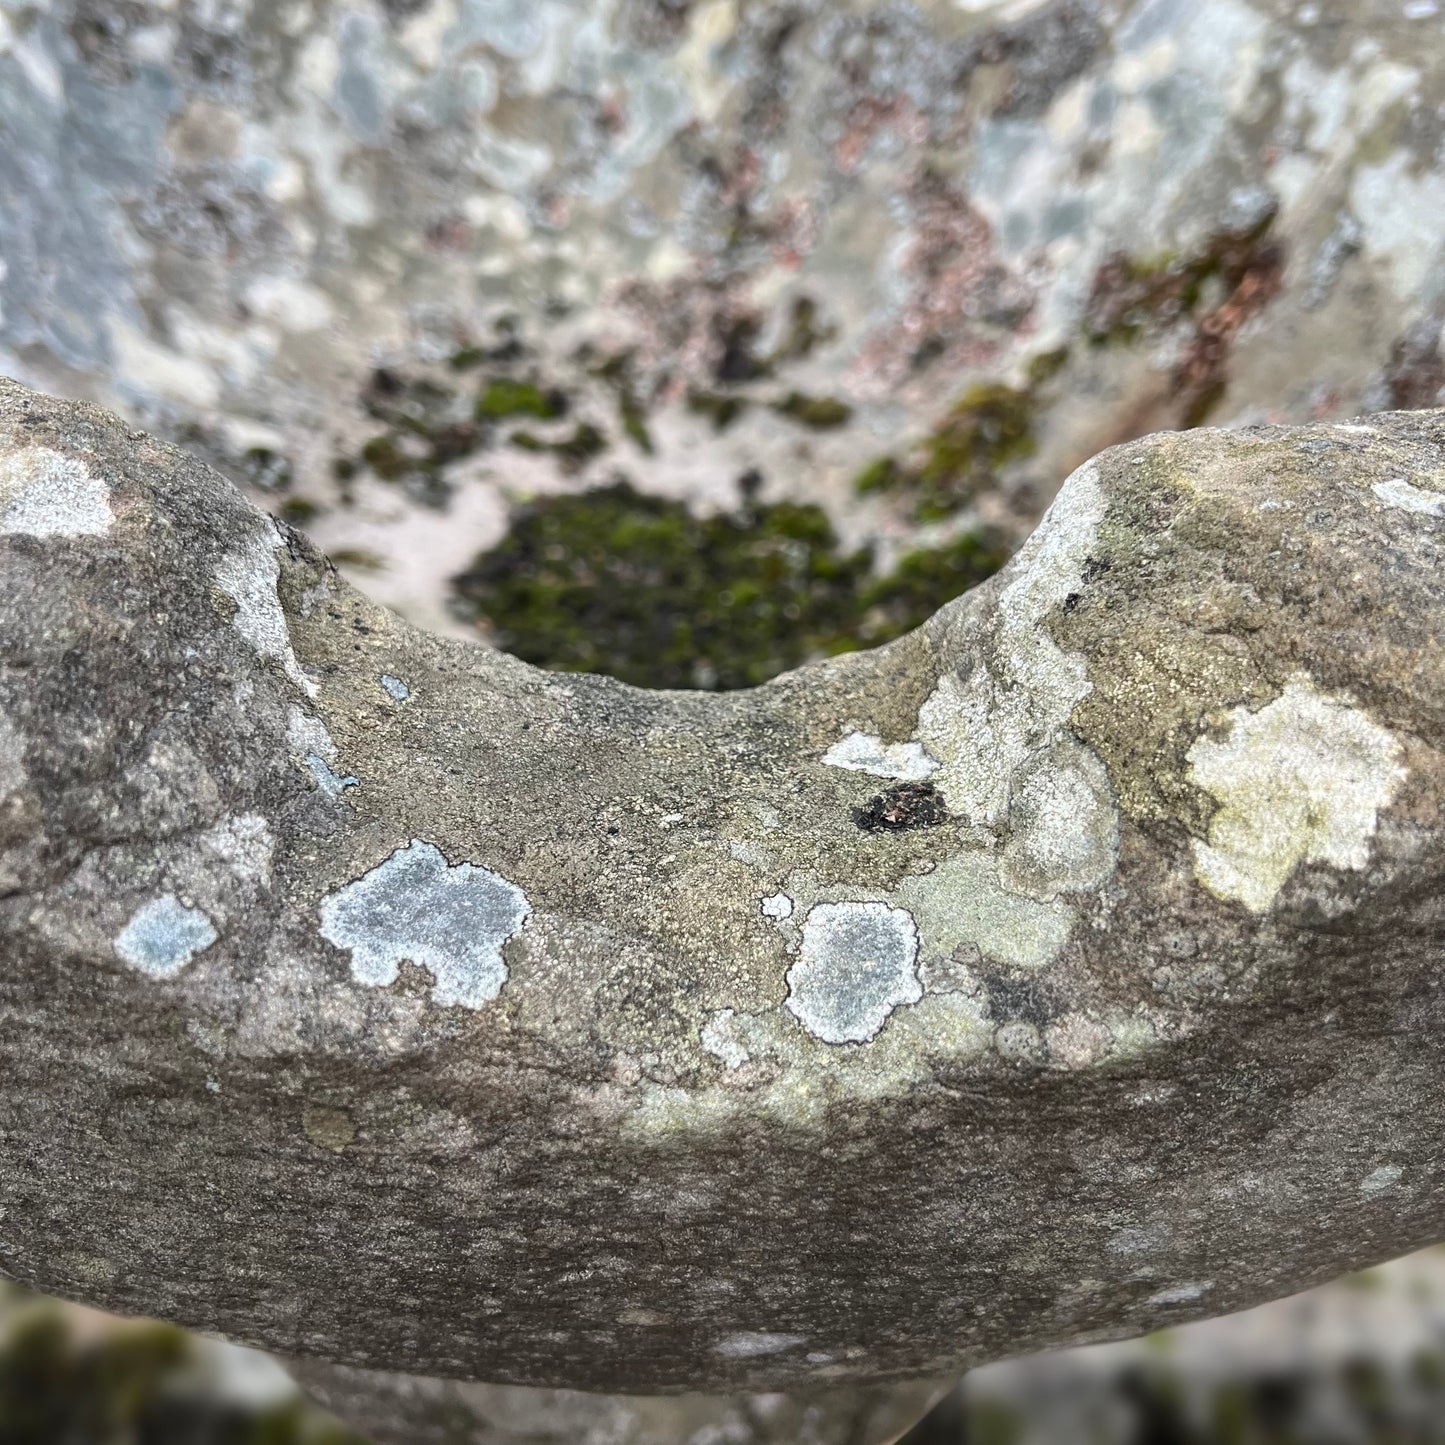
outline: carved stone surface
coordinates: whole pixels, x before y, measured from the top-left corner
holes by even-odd
[[[1445,509],[1445,415],[1395,414],[1347,425],[1163,435],[1113,449],[1079,470],[1005,571],[893,646],[821,662],[734,694],[646,693],[603,678],[542,673],[498,652],[418,632],[352,591],[301,536],[258,513],[212,470],[99,410],[0,384],[0,928],[6,965],[0,977],[0,1237],[5,1271],[38,1288],[355,1366],[617,1392],[753,1391],[932,1375],[1049,1344],[1105,1337],[1239,1307],[1439,1238],[1445,1225],[1437,1108],[1445,1065],[1439,973],[1445,858],[1440,530]],[[903,774],[943,800],[913,828],[873,829],[866,806]]]

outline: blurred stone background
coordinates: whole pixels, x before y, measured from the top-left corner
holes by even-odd
[[[644,685],[742,687],[807,658],[893,637],[1001,564],[1075,465],[1103,446],[1160,428],[1333,418],[1445,402],[1445,7],[1430,0],[212,0],[0,0],[0,371],[56,393],[97,399],[213,461],[264,506],[309,531],[361,587],[421,624],[494,642],[546,666],[600,669]],[[1440,1256],[1431,1254],[1239,1319],[977,1372],[915,1437],[922,1442],[1444,1440]],[[256,1359],[147,1327],[116,1330],[8,1293],[0,1359],[0,1445],[13,1441],[343,1441]],[[695,1445],[763,1439],[767,1421],[740,1422]],[[580,1441],[621,1440],[600,1415]]]
[[[975,1371],[906,1437],[901,1445],[1425,1445],[1445,1439],[1445,1249],[1438,1248],[1242,1314],[1160,1332],[1137,1341],[1100,1345],[998,1363]],[[365,1445],[306,1399],[268,1357],[152,1324],[124,1323],[0,1286],[0,1443],[18,1445]],[[427,1440],[519,1445],[568,1440],[580,1445],[831,1445],[853,1439],[776,1396],[753,1396],[730,1409],[699,1411],[704,1421],[682,1438],[658,1437],[624,1401],[494,1386],[476,1397],[474,1410],[455,1410]]]

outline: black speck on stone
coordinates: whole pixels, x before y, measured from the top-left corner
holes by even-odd
[[[857,826],[864,831],[897,831],[937,825],[948,821],[948,811],[944,798],[932,784],[927,782],[902,782],[875,797],[866,804],[854,810],[853,817]]]

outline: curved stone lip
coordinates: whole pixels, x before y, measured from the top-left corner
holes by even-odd
[[[1226,1310],[1339,1270],[1440,1235],[1445,1166],[1429,1126],[1445,1060],[1435,901],[1445,895],[1445,729],[1432,664],[1444,634],[1434,495],[1445,493],[1445,413],[1375,417],[1360,425],[1160,435],[1104,452],[1074,473],[1034,534],[1004,571],[886,649],[812,664],[741,694],[652,693],[594,676],[544,673],[491,650],[421,634],[356,594],[299,535],[256,512],[211,470],[100,412],[0,383],[0,924],[6,952],[0,1015],[19,1153],[0,1159],[0,1197],[20,1278],[109,1308],[143,1309],[279,1350],[425,1374],[614,1391],[769,1388],[938,1373],[984,1358]],[[214,1156],[203,1191],[193,1177],[197,1140]]]

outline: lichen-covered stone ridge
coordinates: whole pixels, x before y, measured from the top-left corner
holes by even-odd
[[[602,677],[543,673],[499,652],[420,633],[355,594],[299,533],[261,517],[209,468],[93,409],[0,383],[0,474],[23,522],[0,534],[0,1044],[6,1080],[0,1183],[8,1271],[36,1286],[320,1356],[424,1373],[603,1389],[763,1388],[954,1369],[970,1361],[1234,1307],[1445,1233],[1445,1171],[1435,1122],[1445,1063],[1438,971],[1445,875],[1440,522],[1430,499],[1445,496],[1445,414],[1394,414],[1343,426],[1165,434],[1106,451],[1072,475],[1034,537],[1001,573],[889,647],[817,663],[740,693],[645,692]]]

